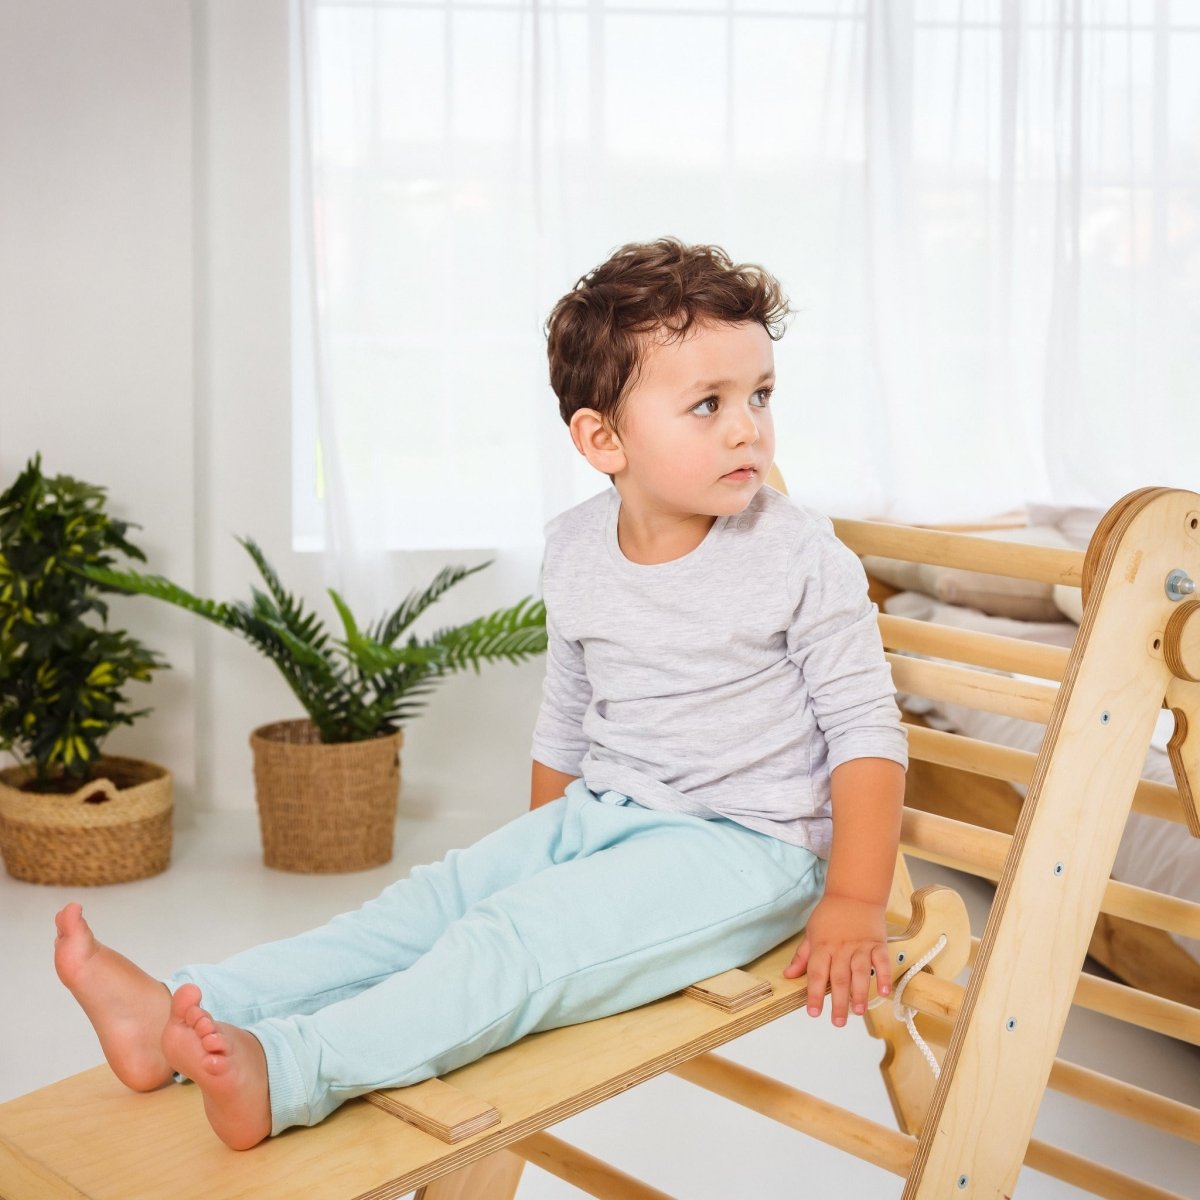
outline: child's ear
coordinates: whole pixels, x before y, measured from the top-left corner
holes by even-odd
[[[575,411],[570,422],[571,437],[578,451],[600,472],[612,476],[623,470],[626,460],[619,438],[610,421],[596,410],[585,408]]]

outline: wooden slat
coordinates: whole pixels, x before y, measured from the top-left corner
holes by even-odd
[[[1056,697],[1056,689],[1049,685],[1033,683],[1002,675],[888,653],[886,657],[892,668],[893,681],[898,691],[1045,724],[1050,719]]]
[[[600,1200],[672,1200],[671,1196],[630,1176],[609,1164],[553,1136],[543,1132],[514,1143],[511,1149],[534,1165],[552,1174],[574,1187]],[[477,1196],[474,1200],[491,1200],[490,1197]]]
[[[1109,1200],[1188,1200],[1188,1198],[1106,1167],[1099,1163],[1034,1139],[1030,1141],[1023,1160],[1027,1166]]]
[[[1056,1061],[1050,1077],[1050,1086],[1055,1090],[1158,1129],[1177,1137],[1200,1143],[1200,1109],[1061,1059]]]
[[[988,778],[1026,785],[1032,780],[1037,754],[921,725],[909,724],[907,728],[910,757],[932,763],[978,774]],[[1178,792],[1170,786],[1144,779],[1139,781],[1133,797],[1133,810],[1142,814],[1179,823],[1185,823],[1184,807]]]
[[[1072,1002],[1084,1008],[1200,1047],[1200,1008],[1147,993],[1118,982],[1087,974],[1081,974]]]
[[[368,1094],[365,1099],[383,1110],[448,1143],[456,1143],[498,1123],[501,1116],[490,1102],[466,1094],[441,1079],[433,1078],[409,1087],[379,1090]]]
[[[878,622],[885,649],[925,655],[1018,674],[1032,675],[1056,682],[1061,681],[1069,654],[1066,648],[907,618],[879,613]]]
[[[903,1004],[941,1020],[953,1022],[959,1014],[965,987],[951,979],[938,978],[925,972],[920,972],[909,981],[904,990],[902,999]]]
[[[872,555],[957,568],[1053,584],[1081,586],[1084,556],[1080,551],[1043,547],[869,521],[835,518],[833,524],[837,537],[859,555]]]
[[[903,1176],[907,1174],[915,1151],[916,1140],[854,1113],[714,1054],[707,1054],[674,1067],[673,1073],[686,1080],[891,1172]]]
[[[916,856],[977,875],[995,882],[1000,879],[1008,862],[1014,836],[981,828],[934,814],[906,808],[902,818],[901,840],[903,848]],[[1102,894],[1101,911],[1189,937],[1200,937],[1200,904],[1110,879]],[[1063,876],[1075,868],[1077,857],[1070,853],[1071,843],[1064,842],[1062,852]],[[1048,873],[1054,869],[1055,862],[1047,866]]]
[[[902,816],[901,845],[906,853],[974,874],[994,882],[999,879],[1012,841],[1011,836],[932,814],[906,808]]]
[[[772,990],[771,982],[739,969],[734,969],[691,985],[683,993],[702,1002],[713,1004],[727,1012],[736,1012],[769,996]]]
[[[1114,980],[1110,980],[1088,973],[1080,973],[1073,999],[1074,1004],[1110,1018],[1126,1022],[1165,1036],[1200,1046],[1200,1009],[1194,1004],[1166,998]],[[980,940],[973,937],[971,963],[972,968]]]
[[[907,1175],[917,1141],[847,1110],[716,1055],[710,1053],[676,1068],[673,1073],[732,1101],[900,1176]],[[1185,1200],[1176,1194],[1138,1180],[1094,1162],[1035,1140],[1030,1142],[1024,1159],[1028,1166],[1112,1200]],[[953,1184],[942,1198],[955,1194]]]

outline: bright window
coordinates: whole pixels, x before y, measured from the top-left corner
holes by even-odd
[[[297,348],[306,362],[304,328],[315,331],[317,372],[298,364],[295,462],[297,542],[319,544],[331,504],[362,541],[384,549],[535,544],[545,519],[605,483],[573,455],[546,382],[542,324],[556,297],[620,243],[668,234],[723,245],[737,260],[761,262],[781,277],[799,313],[777,352],[779,459],[797,497],[830,511],[941,519],[999,511],[1033,500],[1105,504],[1145,482],[1197,485],[1194,454],[1180,441],[1199,432],[1200,344],[1194,329],[1200,290],[1200,13],[1165,0],[1033,0],[1026,3],[755,0],[468,0],[298,0],[297,145]],[[301,267],[315,262],[315,293]]]

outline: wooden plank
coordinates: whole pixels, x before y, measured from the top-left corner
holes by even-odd
[[[59,1176],[57,1172],[49,1166],[35,1161],[13,1146],[0,1142],[0,1196],[5,1200],[11,1198],[36,1197],[40,1200],[87,1200],[86,1196]]]
[[[958,568],[1046,583],[1079,586],[1083,583],[1084,555],[1079,551],[1043,547],[877,522],[835,518],[832,522],[838,538],[857,553]]]
[[[887,649],[951,660],[976,666],[1041,677],[1056,682],[1061,681],[1070,652],[1065,648],[924,621],[880,613],[878,622],[883,642]]]
[[[147,1095],[129,1092],[102,1066],[0,1106],[0,1144],[34,1163],[53,1164],[53,1176],[91,1200],[172,1200],[310,1199],[313,1178],[320,1178],[325,1195],[381,1200],[399,1197],[666,1070],[686,1058],[722,1044],[805,1004],[806,980],[786,980],[782,974],[795,949],[793,938],[746,968],[775,982],[774,996],[735,1015],[679,995],[610,1018],[532,1036],[446,1077],[466,1093],[490,1099],[502,1112],[501,1124],[451,1147],[362,1100],[349,1103],[313,1129],[292,1130],[242,1154],[227,1149],[208,1129],[198,1088],[179,1084]],[[46,1200],[47,1191],[20,1185],[4,1200]]]
[[[736,1012],[769,996],[773,989],[769,981],[739,969],[734,969],[694,984],[685,989],[684,995],[715,1006],[727,1012]]]
[[[1082,1007],[1200,1047],[1200,1012],[1195,1003],[1185,1003],[1145,992],[1121,983],[1084,974],[1079,977],[1073,1002]]]
[[[966,871],[994,881],[1001,877],[1018,835],[1009,835],[907,807],[902,816],[901,843],[904,849],[913,855]],[[1156,928],[1200,938],[1200,904],[1119,881],[1108,880],[1102,889],[1101,911]],[[1062,860],[1064,873],[1067,859]]]
[[[1107,1167],[1095,1161],[1036,1140],[1029,1142],[1024,1162],[1033,1169],[1069,1183],[1092,1194],[1111,1200],[1188,1200],[1188,1198],[1142,1181]]]
[[[1057,1091],[1192,1142],[1200,1142],[1200,1109],[1067,1061],[1056,1060],[1049,1079],[1049,1086]]]
[[[228,1149],[213,1135],[204,1116],[200,1089],[186,1085],[170,1086],[148,1095],[128,1091],[104,1065],[0,1106],[0,1145],[50,1169],[62,1184],[58,1193],[40,1185],[15,1185],[5,1178],[4,1200],[58,1200],[58,1195],[99,1200],[160,1200],[164,1196],[253,1200],[311,1197],[314,1179],[320,1179],[328,1196],[366,1197],[402,1171],[415,1143],[435,1141],[365,1103],[346,1106],[315,1130],[294,1130],[243,1154]]]
[[[945,664],[888,653],[886,657],[890,665],[895,686],[900,691],[1035,722],[1046,723],[1051,715],[1058,691],[1051,685],[1034,683],[990,672]]]
[[[795,939],[790,939],[745,968],[752,974],[772,981],[773,995],[732,1015],[681,994],[608,1018],[533,1036],[446,1076],[449,1084],[472,1096],[488,1099],[502,1114],[499,1125],[451,1146],[362,1100],[347,1104],[313,1129],[290,1131],[242,1154],[229,1150],[211,1133],[203,1116],[200,1089],[180,1084],[149,1094],[130,1093],[104,1066],[0,1106],[0,1143],[37,1163],[53,1163],[55,1176],[90,1200],[217,1200],[270,1196],[274,1200],[308,1200],[315,1177],[330,1197],[391,1200],[471,1163],[806,1004],[807,980],[787,980],[782,973],[794,953]],[[913,922],[889,946],[912,962],[938,937],[959,899],[946,888],[930,888],[915,895]],[[22,1187],[4,1200],[45,1200],[46,1192]]]
[[[1036,754],[949,732],[926,727],[909,718],[907,722],[910,758],[990,779],[1026,785],[1032,780],[1037,760]],[[1185,823],[1184,802],[1176,788],[1141,778],[1133,795],[1133,811],[1178,823]],[[974,812],[976,780],[957,778],[956,785],[969,791],[959,811]],[[1009,797],[1008,805],[1015,815],[1020,806],[1020,796]],[[1015,816],[1002,831],[1011,832],[1016,823]],[[976,821],[991,828],[1002,828],[984,821]],[[916,795],[917,807],[921,807],[919,788]]]
[[[676,1075],[770,1118],[903,1177],[910,1169],[917,1143],[914,1138],[892,1131],[863,1117],[711,1053],[675,1068]],[[1033,1141],[1028,1144],[1025,1162],[1035,1169],[1113,1200],[1185,1200],[1180,1196],[1042,1142]],[[940,1200],[944,1200],[961,1190],[970,1196],[966,1185],[960,1190],[955,1182]]]
[[[409,1087],[377,1090],[364,1097],[368,1102],[449,1144],[454,1144],[500,1122],[500,1114],[491,1103],[470,1095],[440,1079],[429,1079]]]
[[[707,1054],[676,1066],[673,1071],[678,1077],[725,1097],[741,1105],[891,1172],[903,1176],[908,1172],[917,1144],[915,1138],[892,1130],[869,1119],[714,1054]]]
[[[1079,977],[1073,998],[1073,1004],[1113,1019],[1123,1021],[1171,1038],[1200,1046],[1200,993],[1194,993],[1184,1001],[1146,992],[1139,986],[1132,986],[1083,972]]]
[[[673,1200],[668,1194],[641,1181],[557,1138],[543,1132],[514,1143],[513,1149],[533,1164],[599,1200]],[[494,1200],[492,1193],[478,1193],[477,1200]]]

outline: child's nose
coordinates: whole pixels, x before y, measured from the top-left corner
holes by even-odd
[[[732,444],[737,445],[755,442],[760,438],[758,424],[748,407],[743,409],[733,409],[728,432]]]

